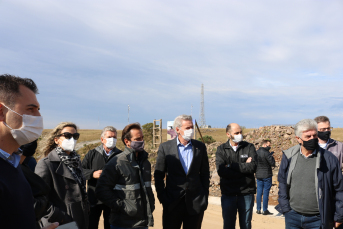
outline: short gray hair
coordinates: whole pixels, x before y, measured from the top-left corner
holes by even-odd
[[[104,138],[106,132],[108,131],[115,132],[117,135],[117,129],[112,126],[106,126],[103,130],[101,134],[101,137]]]
[[[176,127],[181,128],[182,124],[183,119],[184,120],[188,120],[192,121],[192,117],[191,115],[187,115],[183,114],[184,115],[177,116],[174,121],[173,126],[173,127],[176,132]]]
[[[309,130],[316,130],[317,132],[317,122],[312,119],[303,119],[296,124],[294,128],[295,134],[297,137],[301,137],[302,133]]]

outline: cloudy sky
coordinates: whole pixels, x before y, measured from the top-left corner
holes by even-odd
[[[72,1],[0,0],[0,74],[6,73],[34,79],[40,90],[39,99],[46,128],[51,128],[63,121],[73,121],[83,128],[101,128],[107,125],[112,125],[120,129],[127,125],[128,105],[130,105],[130,122],[139,122],[143,124],[162,118],[164,127],[179,114],[191,114],[199,120],[201,83],[205,88],[205,111],[206,123],[215,127],[223,127],[233,121],[247,127],[256,127],[274,124],[292,124],[304,118],[313,118],[319,115],[328,115],[334,127],[343,127],[343,1],[291,1],[260,0],[240,1],[236,0],[212,1],[157,1],[149,0],[129,1]]]

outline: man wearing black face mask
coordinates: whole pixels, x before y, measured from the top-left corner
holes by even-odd
[[[331,152],[338,158],[341,167],[342,169],[343,157],[343,143],[338,141],[331,138],[330,139],[331,135],[332,128],[330,125],[330,121],[328,117],[324,116],[319,116],[314,119],[317,123],[318,127],[318,134],[319,146]]]
[[[285,220],[286,228],[315,228],[330,229],[339,227],[343,222],[343,179],[338,160],[332,153],[318,146],[317,123],[311,119],[303,119],[296,124],[294,128],[296,139],[300,144],[284,151],[278,175],[279,187],[279,197],[278,199],[279,205],[275,207],[279,212],[285,215]]]
[[[122,132],[122,140],[125,146],[125,150],[110,160],[106,165],[99,179],[95,190],[97,198],[112,209],[110,219],[111,229],[136,228],[144,229],[154,225],[153,214],[155,203],[154,195],[151,188],[151,165],[148,160],[148,153],[144,149],[143,133],[139,123],[134,123],[126,126]]]
[[[257,214],[261,214],[261,203],[262,193],[263,195],[263,215],[267,215],[271,214],[268,210],[268,204],[269,192],[272,185],[272,167],[275,167],[275,160],[271,153],[269,152],[271,148],[271,144],[270,140],[263,140],[261,144],[263,146],[259,148],[256,153],[257,153],[257,168],[256,172],[257,190],[256,200],[257,206]]]

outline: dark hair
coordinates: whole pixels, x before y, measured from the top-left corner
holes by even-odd
[[[126,139],[130,141],[131,141],[132,136],[130,131],[133,129],[143,130],[142,129],[140,123],[136,122],[138,123],[133,123],[129,124],[126,126],[125,127],[122,132],[122,138],[121,136],[122,141],[124,144],[125,146],[125,142],[124,139]]]
[[[330,124],[330,121],[328,117],[326,116],[319,116],[314,119],[317,123],[317,124],[323,122],[329,122]]]
[[[269,141],[271,144],[271,140],[267,139],[263,140],[262,139],[261,145],[262,147],[265,143],[266,145]]]
[[[231,124],[228,124],[226,128],[226,133],[229,133],[231,130]]]
[[[27,78],[23,78],[7,74],[2,74],[4,75],[0,75],[0,101],[5,103],[8,107],[14,105],[16,98],[21,95],[19,90],[19,86],[22,85],[28,88],[36,94],[38,94],[38,89],[35,83],[32,79]]]

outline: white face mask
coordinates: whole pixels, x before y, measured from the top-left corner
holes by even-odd
[[[106,144],[105,145],[108,149],[112,149],[116,146],[117,140],[116,138],[106,138]]]
[[[184,131],[184,135],[181,137],[185,140],[188,141],[192,139],[194,133],[194,129],[189,129]]]
[[[22,115],[12,110],[8,107],[3,104],[1,104],[9,110],[18,115],[22,117],[23,121],[22,127],[18,129],[14,129],[9,126],[8,125],[8,124],[4,122],[4,125],[11,129],[11,133],[13,137],[19,145],[24,145],[32,142],[38,139],[42,133],[43,129],[43,118],[42,116],[38,116],[26,115],[27,114]]]
[[[243,139],[243,138],[242,134],[238,134],[240,135],[234,135],[234,139],[232,139],[233,142],[238,143],[242,141]]]
[[[72,138],[68,139],[64,139],[62,142],[61,147],[62,147],[64,151],[72,152],[75,148],[77,140],[74,140],[73,136]]]

